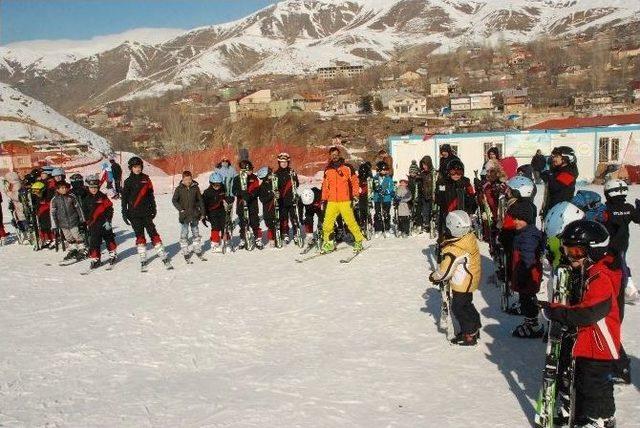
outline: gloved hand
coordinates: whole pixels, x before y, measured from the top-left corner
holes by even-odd
[[[201,221],[202,221],[202,223],[205,227],[209,227],[208,226],[207,218],[205,217],[203,217]]]
[[[126,225],[130,226],[131,224],[128,219],[128,216],[126,212],[122,212],[122,216],[123,220]]]
[[[112,227],[111,223],[107,221],[108,222],[105,222],[103,226],[106,231],[111,231],[112,229]]]

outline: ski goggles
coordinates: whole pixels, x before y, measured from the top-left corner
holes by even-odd
[[[583,259],[588,256],[588,251],[586,247],[582,246],[570,246],[562,245],[563,252],[569,260],[574,261],[578,261]]]
[[[459,169],[452,169],[449,173],[450,176],[463,176],[464,172],[463,170]]]

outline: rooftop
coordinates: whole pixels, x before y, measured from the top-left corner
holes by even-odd
[[[560,119],[553,119],[542,122],[528,128],[532,130],[567,129],[587,127],[604,127],[618,125],[640,124],[640,113],[633,113],[629,114],[606,116],[585,117],[583,118],[572,117]]]

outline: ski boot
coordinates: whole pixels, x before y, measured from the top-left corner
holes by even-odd
[[[335,251],[336,247],[335,242],[336,241],[328,240],[324,242],[321,248],[321,253],[329,253]]]
[[[90,265],[90,270],[93,270],[99,268],[101,264],[100,260],[96,259],[92,259]]]
[[[614,416],[607,418],[598,418],[596,419],[588,417],[583,420],[577,422],[576,428],[615,428],[616,424],[615,417]]]
[[[264,244],[262,240],[263,239],[257,238],[255,241],[255,247],[260,250],[264,249]]]
[[[535,318],[525,318],[524,322],[520,325],[516,327],[512,333],[512,337],[523,338],[533,338],[535,339],[542,338],[544,334],[544,329],[543,325],[539,323],[537,317]]]
[[[363,250],[364,249],[362,241],[355,241],[353,245],[353,249],[354,253],[357,253]]]
[[[70,249],[63,259],[63,261],[68,261],[77,257],[78,253],[78,250],[74,248],[72,249]]]

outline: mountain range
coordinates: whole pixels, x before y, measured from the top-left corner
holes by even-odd
[[[0,47],[0,80],[63,111],[70,111],[82,105],[95,105],[114,100],[155,96],[168,90],[183,88],[206,81],[220,83],[266,74],[303,74],[313,72],[316,68],[343,63],[358,64],[373,64],[385,61],[403,49],[429,44],[444,52],[466,42],[504,39],[510,41],[528,41],[545,34],[558,37],[640,22],[640,2],[627,0],[447,0],[286,0],[267,7],[237,21],[180,32],[172,29],[156,32],[154,40],[151,29],[144,38],[134,31],[124,41],[116,35],[93,43],[81,42],[81,49],[48,42],[12,44]]]

